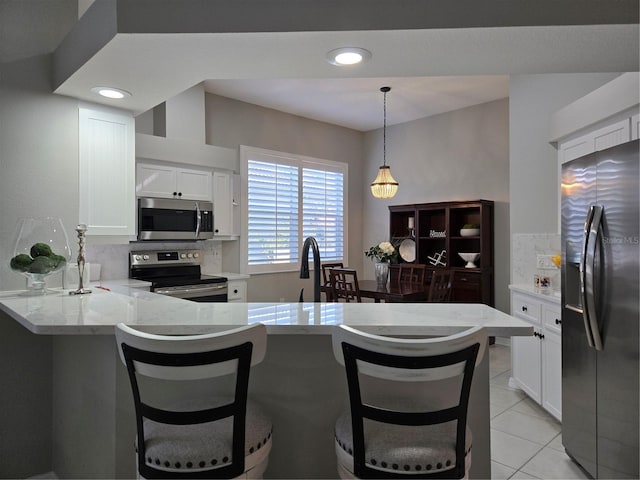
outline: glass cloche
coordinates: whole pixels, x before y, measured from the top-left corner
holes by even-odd
[[[45,282],[47,277],[64,269],[71,258],[71,252],[66,232],[60,218],[45,217],[43,218],[23,218],[19,219],[12,243],[13,251],[10,261],[10,269],[25,276],[30,280],[28,294],[38,295],[46,293]]]

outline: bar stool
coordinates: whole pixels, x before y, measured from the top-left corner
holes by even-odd
[[[251,366],[261,362],[266,353],[266,328],[261,323],[215,334],[176,336],[154,335],[139,331],[120,323],[115,330],[117,344],[121,359],[127,368],[134,398],[137,429],[137,465],[139,478],[261,478],[267,466],[269,453],[272,445],[272,423],[256,405],[247,401],[249,375]],[[219,381],[227,381],[233,391],[230,396],[218,395]],[[176,401],[166,402],[164,395],[180,396]]]
[[[486,331],[479,326],[451,336],[424,339],[383,337],[362,332],[347,326],[341,325],[334,328],[332,338],[334,355],[339,363],[345,366],[351,408],[339,417],[335,426],[335,447],[340,478],[461,478],[468,476],[471,461],[472,435],[466,421],[471,384],[474,368],[481,360],[487,344]]]

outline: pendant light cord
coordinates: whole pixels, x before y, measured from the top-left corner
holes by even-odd
[[[382,93],[383,91],[383,166],[386,166],[386,97],[387,93],[392,89],[387,86],[379,88]]]

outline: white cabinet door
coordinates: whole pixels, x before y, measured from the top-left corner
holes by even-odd
[[[79,108],[79,222],[88,225],[87,236],[129,236],[135,234],[135,137],[133,116],[127,112],[97,107],[93,108],[83,107]]]
[[[640,114],[636,114],[638,115],[634,115],[631,119],[631,140],[635,140],[640,138]]]
[[[247,302],[247,284],[246,280],[233,280],[228,282],[228,302]]]
[[[542,376],[543,380],[542,390],[543,394],[542,401],[542,406],[561,422],[562,399],[561,356],[561,335],[549,330],[545,330],[543,334],[542,344],[543,348],[542,354],[543,364]]]
[[[213,174],[214,222],[214,236],[227,236],[233,234],[233,209],[232,174],[224,172],[219,172],[215,171]]]
[[[211,201],[212,197],[211,171],[206,170],[185,168],[162,164],[154,164],[138,162],[136,169],[136,195],[140,197],[172,198],[179,199]]]
[[[541,379],[541,342],[537,335],[529,337],[512,337],[512,374],[518,385],[537,403],[541,403],[542,399],[541,392],[542,388]],[[535,332],[539,333],[538,327],[535,327]]]
[[[136,169],[136,195],[142,197],[172,198],[176,198],[176,168],[169,166],[146,164],[138,162]]]
[[[631,130],[631,120],[628,118],[593,131],[571,140],[558,143],[558,154],[559,164],[561,165],[569,161],[591,153],[609,148],[630,141],[632,137]]]
[[[211,201],[212,197],[212,187],[211,172],[202,170],[179,168],[176,171],[176,189],[178,193],[178,198],[193,200]]]

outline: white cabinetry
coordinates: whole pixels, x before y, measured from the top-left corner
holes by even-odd
[[[627,118],[623,120],[606,126],[569,140],[558,142],[558,154],[559,164],[561,165],[569,161],[591,153],[609,148],[627,142],[631,140],[631,119]]]
[[[214,171],[213,176],[213,192],[214,214],[214,236],[229,236],[233,234],[233,174],[231,173]]]
[[[247,302],[247,281],[243,279],[237,279],[235,280],[228,280],[228,302]]]
[[[169,165],[138,162],[136,169],[136,195],[142,197],[174,198],[194,200],[212,201],[212,175],[210,170],[179,167]]]
[[[79,222],[88,225],[87,236],[129,236],[135,234],[135,137],[133,116],[127,112],[95,106],[79,108]]]
[[[631,140],[635,140],[640,138],[640,114],[635,114],[631,119]]]
[[[534,328],[534,335],[530,337],[512,337],[512,382],[555,417],[561,421],[561,311],[558,299],[532,293],[512,292],[511,310],[513,315],[530,323]]]

